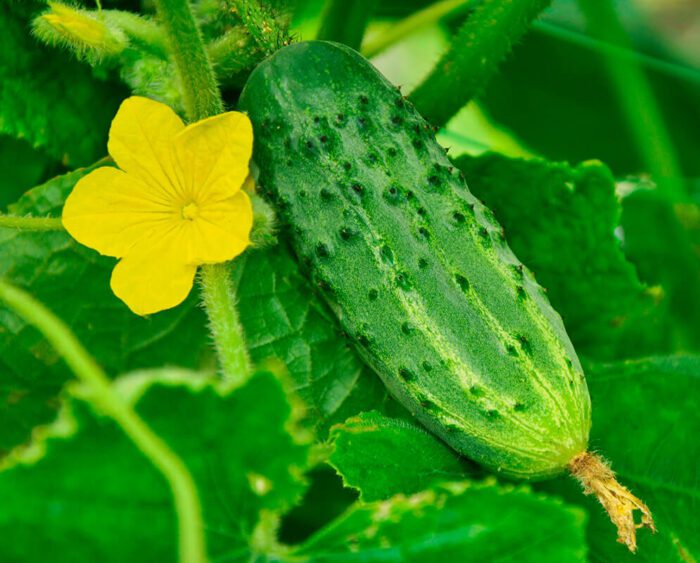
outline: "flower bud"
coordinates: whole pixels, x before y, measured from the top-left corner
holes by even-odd
[[[72,48],[80,58],[84,57],[94,60],[99,60],[105,57],[117,55],[126,48],[128,41],[124,34],[120,29],[110,25],[103,12],[96,12],[78,9],[56,2],[49,2],[49,10],[33,20],[33,28],[35,35],[44,42],[51,45],[62,45]]]

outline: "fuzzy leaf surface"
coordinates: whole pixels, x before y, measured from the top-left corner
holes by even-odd
[[[256,362],[275,357],[285,364],[297,393],[311,409],[310,416],[318,423],[320,435],[324,435],[330,425],[360,411],[377,406],[385,394],[380,380],[370,369],[364,366],[347,339],[342,336],[336,322],[315,296],[307,279],[300,273],[298,264],[285,244],[281,244],[273,248],[250,253],[246,260],[238,291],[240,313],[251,355]]]
[[[641,276],[644,280],[662,287],[668,312],[664,319],[665,325],[657,329],[659,333],[664,335],[668,343],[666,352],[677,350],[700,352],[700,253],[699,225],[700,207],[688,203],[676,206],[658,195],[658,191],[642,188],[636,190],[622,201],[623,211],[621,221],[625,239],[625,252],[636,265]]]

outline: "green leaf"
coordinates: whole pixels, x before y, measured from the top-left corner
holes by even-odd
[[[360,411],[376,407],[385,394],[379,378],[361,362],[348,340],[342,337],[336,322],[312,292],[309,282],[299,271],[299,266],[286,245],[282,244],[275,247],[250,253],[247,258],[238,291],[240,313],[251,355],[256,363],[274,357],[284,362],[294,384],[295,390],[311,409],[311,415],[319,425],[319,434],[324,435],[330,425]]]
[[[116,261],[79,245],[65,232],[27,232],[0,228],[0,275],[28,290],[68,324],[105,369],[113,375],[137,368],[171,365],[193,368],[198,367],[206,357],[208,345],[203,314],[194,295],[178,308],[147,318],[135,316],[109,289],[109,278]],[[0,376],[3,382],[0,392],[0,455],[25,440],[34,426],[52,421],[59,404],[57,397],[62,386],[72,375],[43,337],[10,311],[0,308]],[[29,192],[10,208],[11,213],[58,216],[64,200],[77,180],[90,170],[84,169],[56,178]]]
[[[331,434],[334,450],[328,461],[342,475],[346,485],[359,489],[363,501],[385,500],[399,493],[408,494],[416,493],[442,481],[459,480],[468,475],[475,475],[480,472],[476,465],[456,456],[454,451],[431,435],[420,426],[409,420],[390,418],[376,412],[370,412],[348,419],[345,423],[332,427]]]
[[[700,356],[664,357],[592,366],[587,370],[593,408],[593,428],[590,445],[610,460],[620,482],[648,504],[659,531],[654,535],[647,530],[638,531],[638,551],[634,556],[615,540],[615,530],[602,510],[592,498],[582,497],[579,488],[570,480],[561,480],[545,487],[563,496],[567,501],[585,506],[590,514],[588,537],[592,561],[609,563],[638,562],[687,562],[700,560],[700,482],[698,478],[697,462],[700,457],[700,417]]]
[[[46,153],[68,165],[84,165],[94,160],[104,153],[108,128],[120,102],[128,93],[114,83],[96,80],[89,69],[73,59],[69,54],[40,45],[30,33],[30,21],[34,12],[45,7],[44,3],[33,0],[25,2],[0,2],[0,36],[2,40],[0,47],[0,133],[27,140],[33,147],[43,147]]]
[[[568,332],[578,351],[593,357],[607,359],[621,355],[640,355],[656,347],[658,334],[650,324],[656,322],[649,311],[653,303],[646,287],[638,279],[634,268],[625,258],[614,232],[619,220],[620,210],[615,194],[614,180],[607,168],[598,162],[587,162],[575,167],[538,159],[528,160],[507,158],[496,153],[477,157],[462,156],[454,162],[466,175],[471,191],[492,209],[504,228],[508,241],[516,255],[534,272],[538,280],[548,291],[552,304],[562,316]],[[650,340],[646,343],[639,343],[640,334],[636,330],[642,318],[646,324],[643,336]],[[626,346],[629,330],[634,337],[634,347]]]
[[[315,562],[346,561],[420,562],[427,561],[469,561],[568,562],[585,561],[584,525],[585,517],[583,512],[546,497],[533,494],[524,488],[498,487],[492,482],[476,484],[462,482],[448,484],[408,497],[398,496],[386,501],[356,505],[342,517],[313,536],[296,551],[297,555],[307,556]]]
[[[113,166],[107,158],[93,164],[53,178],[42,184],[27,191],[14,203],[9,206],[9,213],[19,215],[50,215],[59,216],[65,200],[78,180],[99,166]]]
[[[147,562],[175,560],[177,540],[171,496],[164,480],[112,421],[95,414],[76,394],[66,404],[59,421],[37,433],[38,439],[31,449],[9,458],[8,467],[0,475],[0,534],[0,559],[6,561],[41,562],[51,553],[66,561]],[[266,535],[272,520],[297,502],[306,487],[301,473],[306,469],[308,453],[307,437],[296,428],[298,412],[290,404],[279,381],[270,373],[258,373],[244,386],[228,393],[197,373],[178,370],[161,370],[130,375],[118,380],[117,389],[188,466],[197,484],[203,509],[209,553],[213,560],[248,560],[255,549],[274,547],[275,537]]]

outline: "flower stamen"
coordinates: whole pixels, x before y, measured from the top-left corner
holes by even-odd
[[[182,208],[181,213],[183,219],[191,221],[195,219],[199,215],[199,210],[198,206],[194,203],[190,203]]]

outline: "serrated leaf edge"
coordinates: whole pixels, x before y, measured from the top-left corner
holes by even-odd
[[[337,476],[341,478],[343,488],[349,489],[358,492],[360,501],[370,503],[379,501],[365,501],[363,497],[364,493],[360,488],[350,484],[346,479],[345,475],[341,471],[331,460],[336,448],[336,438],[339,432],[344,429],[348,429],[348,423],[352,424],[357,421],[361,421],[365,416],[374,415],[379,415],[393,422],[398,426],[416,431],[418,433],[434,438],[434,436],[419,426],[403,419],[388,417],[377,410],[373,409],[374,410],[361,412],[348,418],[343,422],[332,425],[328,434],[328,440],[317,448],[317,454],[320,462],[324,462],[333,469]]]

